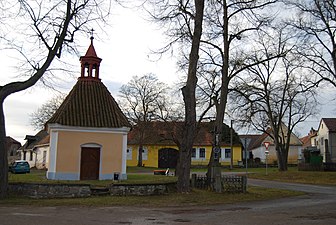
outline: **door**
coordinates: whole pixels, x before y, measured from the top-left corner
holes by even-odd
[[[99,175],[100,157],[100,148],[88,147],[82,147],[81,154],[80,176],[80,180],[95,180],[99,179]]]
[[[158,167],[161,168],[176,168],[177,163],[178,159],[178,152],[176,149],[170,148],[164,148],[159,150]]]

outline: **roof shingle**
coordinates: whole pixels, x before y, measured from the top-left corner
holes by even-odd
[[[336,132],[336,118],[322,118],[322,119],[326,125],[330,133],[331,132]]]
[[[59,108],[47,123],[48,124],[55,123],[63,125],[71,126],[88,127],[111,128],[131,127],[131,125],[106,87],[99,79],[90,79],[86,77],[84,78],[79,78],[76,84]]]

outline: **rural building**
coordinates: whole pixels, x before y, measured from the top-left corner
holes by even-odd
[[[59,108],[46,124],[50,135],[49,154],[47,179],[64,180],[126,179],[126,163],[127,135],[131,127],[127,119],[110,93],[99,77],[99,71],[101,59],[97,56],[93,43],[93,37],[91,37],[91,43],[85,55],[80,57],[81,69],[81,75],[75,85]]]
[[[317,138],[316,145],[320,152],[323,158],[323,162],[328,163],[332,162],[336,164],[336,118],[322,118],[319,124],[318,130],[317,133]]]
[[[20,159],[20,153],[19,148],[21,147],[21,143],[9,136],[7,136],[6,139],[6,145],[7,153],[8,163],[14,162],[15,160]]]
[[[178,160],[178,148],[177,143],[181,133],[183,122],[160,122],[159,121],[146,123],[145,129],[141,129],[136,126],[131,130],[128,136],[127,163],[128,166],[137,166],[139,155],[139,148],[141,141],[143,146],[142,153],[142,160],[143,166],[161,168],[175,168]],[[196,136],[192,153],[192,166],[204,166],[208,165],[213,144],[213,123],[209,122],[202,122]],[[224,124],[223,138],[220,144],[221,148],[219,160],[222,165],[230,166],[231,159],[230,128]],[[242,147],[238,135],[233,131],[233,164],[238,165],[242,160]],[[145,130],[143,135],[139,130]]]
[[[26,141],[22,147],[18,150],[20,152],[21,160],[26,160],[29,164],[31,168],[34,167],[39,168],[37,169],[42,169],[46,168],[47,159],[47,155],[46,151],[45,153],[39,149],[39,142],[44,139],[48,136],[48,134],[46,130],[40,130],[39,132],[34,135],[26,135],[25,139]],[[43,161],[43,155],[45,156]]]
[[[265,143],[269,143],[268,150],[267,161],[267,163],[272,164],[277,164],[277,155],[273,139],[267,134],[271,132],[270,128],[266,130],[268,131],[261,134],[259,138],[253,141],[253,142],[254,143],[249,146],[249,150],[252,152],[254,160],[259,159],[261,163],[266,163],[266,153],[265,155],[266,148]],[[288,164],[297,164],[299,159],[303,158],[302,151],[302,143],[298,137],[293,133],[292,132],[290,139],[289,149],[288,156]],[[281,134],[286,134],[288,129],[283,123],[281,130]]]

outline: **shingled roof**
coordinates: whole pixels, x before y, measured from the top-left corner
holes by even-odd
[[[60,107],[48,122],[49,123],[55,123],[68,126],[91,127],[118,128],[123,127],[131,127],[127,119],[106,87],[99,79],[85,79],[79,78],[76,84],[73,88]]]
[[[143,145],[176,145],[175,140],[180,138],[182,134],[182,129],[185,122],[167,122],[153,121],[145,124],[144,127],[134,126],[132,130],[128,133],[128,144],[133,145],[139,144],[140,130],[141,128],[145,130],[143,141]],[[213,122],[202,122],[195,138],[194,145],[205,146],[211,146],[213,142],[213,133],[212,131],[214,126]],[[223,135],[221,145],[230,145],[230,131],[229,126],[223,123]],[[235,131],[233,137],[233,145],[237,146],[237,145],[241,146],[240,140]]]
[[[322,118],[322,119],[326,125],[330,133],[331,132],[336,132],[336,118]]]
[[[93,45],[93,37],[91,37],[91,43],[87,51],[85,56],[80,57],[81,67],[81,77],[79,77],[77,82],[73,88],[59,108],[47,123],[48,124],[56,123],[61,125],[81,127],[112,128],[131,127],[131,126],[127,119],[110,93],[106,87],[101,81],[99,77],[99,70],[101,59],[97,57],[97,55]]]

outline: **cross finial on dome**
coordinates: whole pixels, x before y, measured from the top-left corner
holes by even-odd
[[[93,36],[94,34],[94,29],[92,28],[90,32],[91,34],[91,38],[90,36],[91,42],[92,44],[94,38]]]

